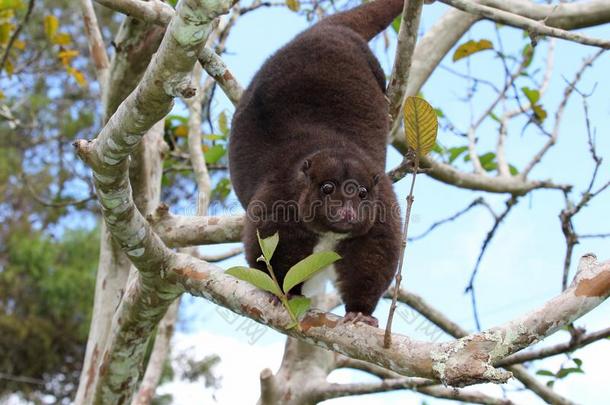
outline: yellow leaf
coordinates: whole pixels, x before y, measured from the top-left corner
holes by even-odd
[[[20,40],[15,40],[13,43],[13,47],[20,50],[24,50],[26,46],[26,44],[24,41]]]
[[[10,23],[5,23],[0,25],[0,43],[4,48],[8,43],[9,42],[11,35],[12,30],[13,32],[14,25]]]
[[[285,0],[286,5],[290,10],[294,12],[298,12],[300,9],[300,1],[298,0]]]
[[[12,11],[13,9],[17,9],[25,7],[22,0],[0,0],[0,10],[8,10]]]
[[[436,138],[438,129],[438,122],[436,113],[430,104],[426,102],[423,98],[411,96],[407,98],[405,104],[403,112],[404,116],[404,124],[407,143],[410,148],[418,152],[419,156],[425,156],[432,150],[436,142]]]
[[[14,16],[14,12],[12,9],[8,9],[6,10],[1,10],[0,13],[0,24],[8,23],[11,22]]]
[[[0,90],[0,100],[4,99],[5,97],[4,93]]]
[[[44,27],[45,33],[48,39],[52,40],[57,31],[57,30],[59,26],[59,22],[58,18],[52,15],[49,15],[44,17]]]
[[[454,62],[458,60],[469,56],[475,53],[488,49],[493,49],[493,44],[489,40],[484,39],[477,41],[471,40],[459,46],[456,50],[453,56],[453,60]]]
[[[5,65],[5,70],[9,77],[10,77],[13,75],[14,71],[14,66],[11,60],[12,59],[7,59]]]
[[[78,56],[79,52],[76,50],[66,50],[58,52],[58,56],[65,68],[66,67],[67,68],[74,57]]]
[[[62,46],[67,46],[71,44],[72,42],[71,35],[67,33],[61,32],[60,33],[56,33],[52,38],[51,40],[54,44]]]
[[[188,126],[184,125],[180,125],[176,127],[174,131],[174,135],[177,137],[184,137],[188,136]]]
[[[72,67],[67,67],[67,71],[75,80],[80,87],[86,87],[87,82],[85,77],[83,73],[76,69]]]

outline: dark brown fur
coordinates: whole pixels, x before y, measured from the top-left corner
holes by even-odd
[[[237,196],[248,212],[244,235],[247,260],[251,266],[266,270],[256,259],[261,255],[256,236],[256,229],[264,238],[279,230],[280,240],[272,264],[280,283],[289,268],[310,254],[322,234],[329,231],[346,236],[335,248],[342,257],[335,265],[339,290],[348,314],[360,312],[370,317],[380,298],[389,285],[396,269],[400,240],[400,216],[391,183],[384,172],[388,126],[388,107],[384,96],[385,80],[383,71],[366,42],[386,27],[402,10],[403,0],[377,0],[344,13],[331,16],[299,35],[269,59],[259,71],[244,94],[233,119],[230,152],[231,177]],[[335,185],[335,191],[325,195],[320,186],[329,181]],[[364,198],[358,192],[363,186],[369,191]],[[300,285],[291,292],[300,293]]]

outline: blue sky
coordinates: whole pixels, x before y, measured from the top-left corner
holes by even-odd
[[[482,261],[476,286],[483,329],[499,324],[537,307],[560,292],[565,244],[557,217],[565,202],[560,192],[541,190],[528,195],[511,213],[496,235]],[[409,244],[404,274],[404,286],[424,297],[451,318],[470,330],[475,330],[469,297],[463,294],[482,242],[492,223],[489,213],[481,207],[438,229],[422,240]],[[253,402],[257,395],[258,373],[263,367],[278,368],[284,337],[269,330],[251,346],[241,319],[229,323],[212,304],[188,296],[183,305],[183,329],[177,339],[177,347],[187,347],[192,342],[196,353],[218,352],[226,365],[218,367],[225,374],[223,388],[217,393],[218,403],[230,403],[237,381],[241,382],[239,394]],[[263,61],[278,48],[307,26],[305,19],[283,8],[270,8],[253,12],[241,19],[232,32],[224,59],[240,82],[246,85]],[[562,124],[558,143],[530,175],[531,179],[547,179],[574,184],[579,191],[587,185],[592,168],[584,128],[584,115],[580,97],[576,95],[570,101]],[[507,196],[461,190],[422,176],[417,182],[411,234],[416,235],[426,230],[431,223],[451,215],[479,196],[484,196],[499,212]],[[584,92],[595,91],[589,99],[590,117],[596,136],[598,152],[602,155],[610,150],[609,128],[610,98],[610,58],[604,54],[585,75],[579,86]],[[585,375],[572,376],[556,385],[558,392],[587,404],[601,403],[608,394],[608,386],[600,383],[605,367],[598,354],[603,352],[607,358],[610,342],[605,340],[577,353],[584,361]],[[424,95],[434,107],[441,108],[458,128],[466,130],[472,107],[462,100],[466,90],[466,82],[438,68],[423,89]],[[583,58],[594,53],[596,49],[558,40],[555,52],[555,66],[549,90],[540,100],[549,113],[548,128],[565,87],[565,78],[572,79]],[[509,162],[520,169],[546,140],[532,125],[522,132],[523,120],[510,127],[507,149]],[[576,231],[583,233],[610,233],[610,191],[594,200],[575,220]],[[490,51],[472,56],[470,63],[471,72],[499,84],[503,77],[501,64]],[[408,321],[398,318],[394,331],[422,339],[438,338],[434,328],[429,328],[423,320],[407,316]],[[573,258],[572,275],[580,256],[589,251],[597,253],[601,261],[608,259],[610,239],[586,239],[576,246]],[[376,398],[404,403],[421,403],[416,394],[400,392],[383,395],[328,401],[333,404],[365,403]],[[609,325],[610,303],[606,303],[576,323],[592,331]],[[521,31],[505,27],[501,31],[506,53],[520,51],[525,43]],[[479,133],[481,154],[495,148],[497,128],[491,119]],[[486,38],[497,44],[492,22],[481,22],[462,40]],[[395,36],[390,32],[391,47],[387,53],[383,51],[383,40],[374,40],[372,44],[386,72],[390,72]],[[448,7],[437,3],[424,9],[421,31],[430,27]],[[175,393],[182,392],[186,398],[208,398],[209,392],[200,387],[164,386]],[[475,99],[473,110],[475,116],[485,109],[494,95],[482,89]],[[341,371],[332,375],[337,381],[350,382],[371,380],[361,373]],[[440,131],[438,140],[449,147],[465,145],[463,138]],[[533,370],[548,368],[555,371],[566,357],[560,357],[534,365]],[[588,35],[606,38],[610,37],[610,26],[584,30]],[[543,41],[537,49],[534,64],[543,68],[547,44]],[[447,57],[443,64],[463,73],[467,72],[468,62],[464,60],[454,63]],[[222,95],[214,110],[233,112],[233,107]],[[395,190],[401,201],[406,196],[408,180],[396,183]],[[602,164],[597,185],[602,185],[610,178],[607,164]],[[513,397],[529,403],[539,403],[538,398],[521,393]],[[394,167],[402,158],[393,151],[389,154],[388,167]],[[385,323],[387,304],[381,304],[375,314]],[[225,268],[245,262],[242,256],[220,264]],[[564,341],[568,335],[561,331],[546,341]],[[483,387],[497,395],[502,395],[497,387]],[[578,190],[571,198],[579,198]],[[221,248],[207,248],[215,252]]]

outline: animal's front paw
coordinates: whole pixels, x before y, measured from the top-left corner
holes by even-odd
[[[349,323],[347,322],[354,323],[361,322],[377,328],[379,325],[378,319],[370,315],[366,315],[360,312],[347,312],[342,321],[344,323]]]

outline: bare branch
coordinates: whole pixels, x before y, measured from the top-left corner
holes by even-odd
[[[239,215],[234,216],[206,217],[180,216],[172,215],[166,205],[162,205],[152,214],[147,217],[148,222],[152,225],[155,231],[168,246],[173,247],[180,247],[201,245],[218,243],[237,242],[241,242],[241,232],[243,228],[244,220],[243,216]]]
[[[102,91],[102,93],[107,90],[107,85],[109,73],[109,66],[110,64],[97,19],[91,0],[80,0],[81,9],[83,16],[85,32],[88,40],[90,56],[93,62],[98,82]]]
[[[232,74],[222,59],[212,50],[206,47],[202,49],[201,53],[199,55],[199,61],[209,75],[214,78],[231,102],[236,106],[243,93],[243,89],[239,83]]]
[[[593,26],[607,23],[610,19],[610,9],[606,0],[581,1],[568,3],[564,2],[548,4],[540,3],[535,3],[528,0],[511,0],[510,2],[503,0],[479,0],[478,2],[485,5],[529,18],[535,20],[544,20],[546,25],[569,30]]]
[[[386,93],[389,101],[389,112],[392,122],[398,117],[403,101],[412,61],[413,52],[415,47],[424,0],[406,0],[403,9],[400,28],[398,34],[398,42],[396,51],[394,64]]]
[[[461,337],[465,336],[469,333],[460,326],[446,317],[446,316],[426,302],[421,296],[400,289],[399,296],[400,301],[410,306],[445,332],[450,335],[456,337]],[[512,375],[527,387],[546,401],[555,404],[563,404],[567,405],[573,403],[556,393],[551,389],[538,381],[535,377],[531,376],[523,366],[515,365],[505,367],[514,374]]]
[[[550,27],[540,22],[505,11],[489,7],[465,0],[439,0],[442,2],[464,11],[495,21],[508,25],[526,30],[531,34],[544,35],[555,37],[587,45],[599,47],[603,49],[610,49],[610,41],[589,37],[576,33],[569,32],[562,29]]]
[[[559,133],[559,128],[562,116],[568,101],[573,92],[576,85],[580,80],[586,69],[591,66],[594,61],[603,53],[602,49],[595,54],[585,60],[573,79],[566,88],[561,102],[555,114],[555,124],[551,136],[545,144],[535,156],[531,160],[521,173],[521,176],[526,177],[529,173],[541,160],[550,148],[556,143]]]
[[[508,366],[546,358],[549,357],[573,351],[577,349],[588,345],[599,340],[610,337],[610,327],[598,331],[579,336],[577,339],[572,339],[567,342],[548,347],[516,353],[498,362],[498,366]]]
[[[95,0],[97,3],[124,14],[142,20],[156,23],[162,25],[167,25],[173,16],[174,14],[174,9],[168,4],[160,0],[150,0],[146,1],[136,0]]]
[[[426,169],[426,174],[439,181],[461,188],[484,191],[495,193],[509,193],[513,195],[524,195],[533,190],[538,189],[549,189],[570,190],[573,186],[564,184],[556,184],[549,180],[525,180],[522,176],[500,177],[492,177],[480,174],[463,172],[448,164],[440,162],[428,156],[422,157],[422,167]],[[395,148],[401,152],[406,152],[407,148],[401,132],[392,143]]]
[[[205,254],[199,255],[200,259],[210,263],[214,263],[222,261],[231,258],[235,257],[243,253],[244,251],[243,247],[240,246],[218,254]]]

